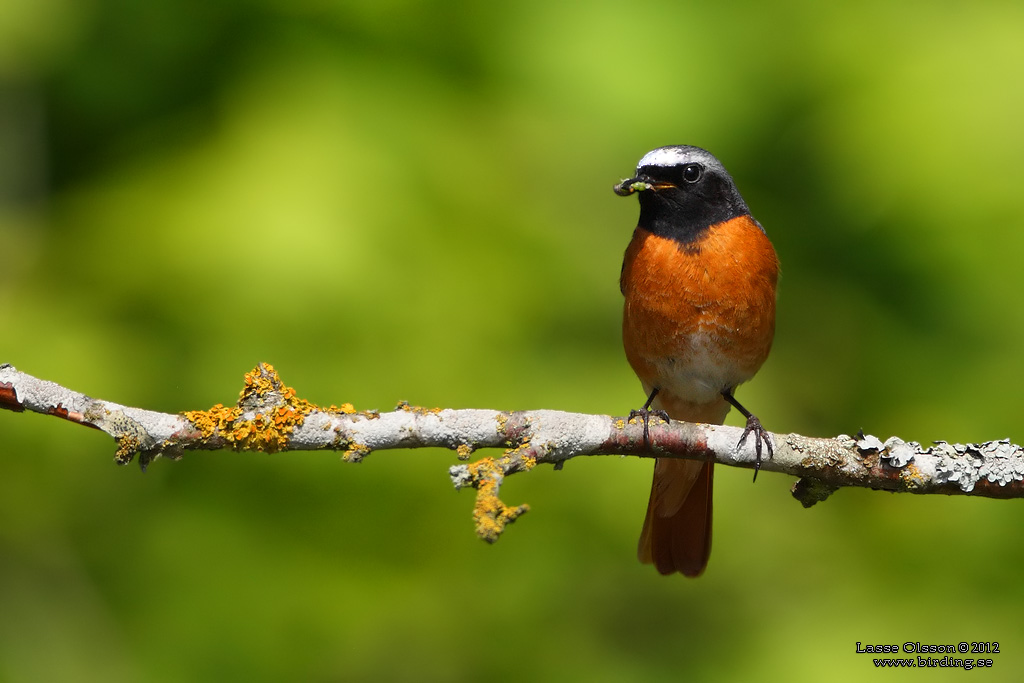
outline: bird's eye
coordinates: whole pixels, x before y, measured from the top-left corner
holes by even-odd
[[[682,176],[685,181],[689,183],[695,183],[703,176],[703,169],[701,165],[693,163],[695,164],[689,164],[683,167]]]

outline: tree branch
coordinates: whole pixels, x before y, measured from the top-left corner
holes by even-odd
[[[127,464],[137,455],[142,469],[158,457],[180,459],[185,451],[231,448],[238,451],[336,450],[345,462],[358,462],[376,450],[440,447],[456,451],[459,460],[468,461],[474,451],[486,448],[503,448],[503,454],[449,467],[455,488],[473,487],[477,492],[474,516],[478,535],[490,542],[496,541],[506,526],[529,509],[526,505],[508,507],[497,497],[504,477],[546,463],[560,469],[572,457],[615,454],[712,460],[725,465],[753,468],[753,443],[737,448],[742,428],[681,422],[650,423],[650,443],[644,443],[642,425],[620,417],[580,414],[549,410],[517,411],[427,409],[400,403],[393,412],[357,411],[349,404],[322,408],[296,396],[269,364],[262,364],[247,374],[237,405],[171,415],[94,399],[2,364],[0,368],[0,408],[52,415],[104,431],[117,442],[116,463]],[[900,492],[958,494],[1003,498],[1024,497],[1024,449],[1005,440],[974,444],[951,444],[940,440],[929,448],[893,437],[884,442],[870,435],[812,438],[794,434],[770,434],[775,446],[773,459],[764,461],[760,469],[799,476],[792,493],[807,508],[843,486],[856,486]]]

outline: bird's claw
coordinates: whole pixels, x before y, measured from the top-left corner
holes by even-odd
[[[649,430],[649,420],[651,416],[659,418],[666,423],[670,423],[670,418],[666,411],[658,409],[650,409],[646,407],[639,409],[631,410],[627,421],[631,421],[638,417],[642,418],[643,428],[644,447],[650,447]]]
[[[755,471],[753,479],[756,483],[756,478],[761,466],[762,460],[762,441],[767,449],[768,459],[773,458],[773,446],[769,432],[764,429],[759,419],[753,415],[749,415],[745,428],[736,446],[737,451],[743,446],[749,434],[755,434]]]

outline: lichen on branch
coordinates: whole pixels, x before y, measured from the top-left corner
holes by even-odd
[[[288,449],[290,435],[315,411],[331,414],[351,415],[356,412],[350,403],[322,408],[298,396],[293,388],[285,386],[271,364],[262,363],[253,370],[245,374],[243,387],[237,404],[229,408],[219,403],[206,411],[187,411],[181,414],[199,433],[201,439],[222,439],[235,450],[273,453]]]

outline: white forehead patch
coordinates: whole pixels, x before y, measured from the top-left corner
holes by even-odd
[[[681,149],[678,147],[663,147],[648,152],[638,163],[637,168],[645,166],[654,166],[671,167],[690,159],[691,155],[689,151]]]

